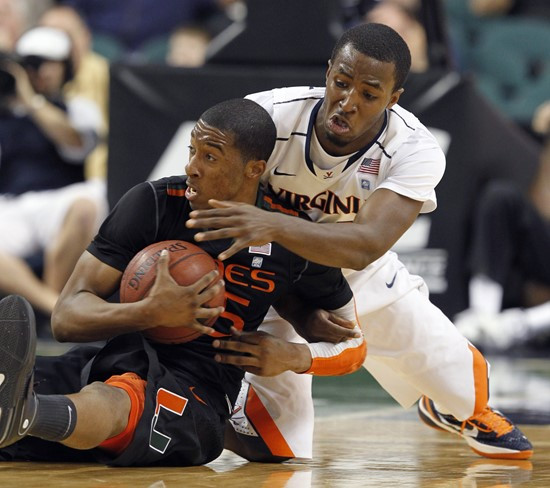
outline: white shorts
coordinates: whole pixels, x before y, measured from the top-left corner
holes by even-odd
[[[58,189],[25,193],[17,196],[0,196],[0,251],[13,256],[25,257],[47,249],[59,232],[68,210],[75,201],[84,198],[93,202],[97,207],[97,228],[107,215],[106,185],[102,180],[94,180],[96,179],[74,184]]]
[[[460,419],[466,419],[486,405],[488,398],[488,365],[482,355],[459,333],[449,319],[429,301],[427,288],[422,278],[410,274],[394,253],[388,253],[378,262],[375,270],[369,269],[347,273],[347,278],[355,294],[358,316],[367,341],[367,357],[363,365],[388,392],[405,408],[411,407],[422,394],[427,395],[447,411]],[[264,378],[246,373],[243,387],[235,408],[238,414],[230,420],[243,441],[260,435],[265,444],[275,456],[308,458],[312,457],[313,409],[311,393],[311,376],[288,373],[276,377]],[[289,325],[273,312],[260,328],[290,340],[301,340]],[[244,424],[251,424],[255,429],[238,429]],[[251,400],[253,406],[248,413],[247,399]],[[262,434],[264,430],[269,433],[269,438]],[[265,424],[271,424],[267,430]]]

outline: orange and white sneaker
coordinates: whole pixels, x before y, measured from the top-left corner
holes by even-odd
[[[484,457],[502,459],[529,459],[533,453],[532,445],[524,434],[506,417],[502,413],[487,406],[481,413],[462,421],[449,414],[443,414],[437,411],[433,401],[423,395],[418,404],[418,412],[421,420],[429,426],[436,429],[454,433],[464,438],[473,451]]]

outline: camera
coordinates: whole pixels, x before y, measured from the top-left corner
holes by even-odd
[[[16,81],[14,77],[6,68],[6,62],[10,61],[20,64],[20,61],[18,57],[12,53],[0,52],[0,97],[2,98],[15,95],[16,91]]]
[[[16,95],[16,81],[14,76],[7,70],[6,65],[7,62],[11,62],[16,63],[26,69],[30,69],[37,71],[46,59],[40,56],[30,55],[21,57],[13,53],[0,52],[0,98],[4,98]]]

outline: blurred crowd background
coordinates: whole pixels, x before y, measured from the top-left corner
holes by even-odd
[[[186,156],[173,141],[184,136],[186,123],[219,100],[279,86],[321,84],[334,40],[347,28],[364,21],[389,24],[402,35],[412,51],[412,70],[400,103],[415,114],[436,134],[447,155],[447,173],[438,189],[439,208],[433,216],[422,217],[395,248],[411,270],[426,278],[434,301],[475,344],[489,352],[509,354],[548,354],[550,340],[550,2],[543,0],[234,0],[0,0],[0,289],[0,294],[19,293],[29,298],[45,324],[66,278],[108,209],[134,183],[166,172],[166,154],[175,152],[175,160],[182,173]],[[46,324],[40,334],[48,337]]]

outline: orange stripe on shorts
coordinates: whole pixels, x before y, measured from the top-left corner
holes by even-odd
[[[283,436],[277,426],[264,406],[261,400],[252,387],[250,387],[248,394],[245,410],[247,417],[253,424],[255,429],[261,437],[273,455],[288,458],[295,457],[293,452],[286,442]]]

